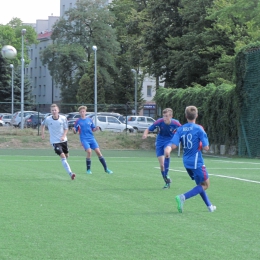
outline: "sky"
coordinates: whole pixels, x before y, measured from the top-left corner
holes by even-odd
[[[14,17],[20,18],[23,23],[36,23],[36,19],[46,19],[53,14],[53,16],[60,16],[60,0],[0,0],[3,1],[0,10],[0,24],[6,24]]]

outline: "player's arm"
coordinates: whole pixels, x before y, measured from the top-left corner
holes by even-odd
[[[44,139],[45,139],[45,120],[44,120],[41,125],[41,138]]]
[[[96,131],[100,130],[99,126],[95,126],[94,121],[93,123],[93,119],[91,125],[92,132],[96,132]]]
[[[149,132],[149,131],[148,127],[147,130],[146,128],[143,134],[142,139],[146,139]]]
[[[74,124],[73,128],[72,129],[74,134],[76,134],[77,133],[79,128],[78,121],[80,119],[77,119]]]
[[[204,146],[203,149],[207,151],[209,150],[209,146],[207,145],[208,146]]]
[[[62,134],[61,141],[65,141],[63,140],[65,139],[68,132],[68,128],[66,129],[64,129],[63,136]]]
[[[99,126],[97,126],[91,129],[93,130],[91,131],[95,132],[99,130],[100,130]]]
[[[174,135],[169,144],[170,144],[170,145],[172,149],[176,149],[178,146],[180,142],[179,134],[177,130]]]
[[[209,149],[209,143],[207,135],[203,127],[202,128],[201,135],[200,135],[201,137],[200,146],[202,146],[202,149],[208,151]]]

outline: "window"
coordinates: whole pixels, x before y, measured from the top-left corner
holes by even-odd
[[[40,97],[41,95],[41,85],[39,85],[38,93]]]
[[[97,117],[100,122],[106,122],[106,117],[102,116],[99,116]]]
[[[112,117],[108,117],[108,123],[114,123],[119,124],[118,120],[116,118]]]
[[[33,68],[31,66],[30,71],[30,78],[32,78]]]
[[[140,117],[136,120],[139,122],[145,122],[145,118],[144,117]]]
[[[129,116],[128,121],[135,121],[136,119],[136,117],[130,117]]]
[[[33,60],[33,49],[31,49],[30,55],[30,59]]]
[[[39,68],[39,77],[41,77],[42,71],[41,65]]]
[[[35,57],[35,69],[37,66],[37,57]]]
[[[154,123],[154,120],[153,119],[148,117],[147,120],[148,123]]]
[[[147,86],[147,97],[152,97],[152,86]]]

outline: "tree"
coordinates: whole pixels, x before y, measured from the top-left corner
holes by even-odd
[[[111,76],[117,69],[115,65],[114,56],[116,55],[119,46],[116,40],[115,30],[110,26],[113,22],[114,18],[111,12],[109,12],[104,0],[93,1],[91,0],[83,0],[76,3],[76,8],[72,8],[67,12],[65,17],[60,19],[54,27],[52,38],[54,42],[52,47],[51,47],[43,53],[43,62],[48,65],[48,66],[53,76],[56,72],[67,78],[65,81],[60,78],[56,77],[56,82],[61,86],[62,94],[62,100],[64,103],[64,94],[68,88],[73,88],[73,93],[78,91],[78,84],[80,79],[84,73],[90,73],[89,68],[95,69],[90,62],[94,53],[92,49],[93,44],[97,46],[97,65],[103,85],[99,87],[103,87],[105,91],[105,102],[113,101],[111,93],[115,92],[113,84],[115,82]],[[67,63],[65,58],[60,59],[58,53],[67,48],[66,54],[71,57],[70,52],[75,52],[75,48],[81,50]],[[48,53],[50,50],[54,56],[53,61]],[[68,70],[74,73],[64,74]],[[73,69],[68,68],[69,62]],[[85,64],[81,63],[85,60]],[[78,96],[82,95],[79,92]],[[44,56],[47,55],[48,59]]]
[[[5,45],[11,45],[16,48],[17,52],[17,57],[11,60],[5,59],[4,60],[0,54],[0,102],[11,102],[11,73],[10,64],[12,63],[14,66],[14,102],[21,102],[21,74],[20,70],[21,50],[22,41],[21,38],[21,32],[22,28],[26,28],[27,32],[25,36],[25,49],[33,43],[37,42],[36,38],[36,34],[32,27],[28,26],[22,26],[21,20],[18,18],[14,18],[6,25],[0,25],[0,49]],[[25,77],[24,86],[24,102],[26,108],[26,104],[31,105],[30,83]],[[3,110],[10,112],[11,110],[11,105],[4,103]],[[26,50],[24,53],[25,63],[28,63],[29,61]],[[19,104],[15,105],[15,109],[19,109]]]
[[[145,9],[146,5],[146,1],[118,0],[114,0],[110,5],[110,10],[115,15],[116,19],[113,25],[117,32],[117,38],[120,44],[120,51],[115,58],[119,72],[114,75],[114,83],[116,91],[114,95],[117,103],[124,104],[134,104],[135,92],[135,80],[134,75],[131,71],[132,68],[136,69],[137,73],[141,72],[141,79],[147,72],[143,61],[147,56],[145,52],[142,34],[143,16],[141,11]],[[138,80],[137,100],[140,108],[144,100],[141,96],[142,84],[142,80]]]
[[[79,87],[77,95],[77,99],[79,103],[91,104],[95,104],[95,100],[94,99],[95,95],[94,90],[94,60],[92,57],[91,60],[90,64],[93,64],[87,68],[87,73],[84,74],[79,83]],[[105,96],[105,89],[103,88],[104,84],[102,81],[103,79],[97,69],[97,87],[98,85],[97,98],[98,104],[104,104],[106,103]],[[94,110],[94,106],[92,109]]]
[[[79,81],[84,71],[86,61],[82,60],[85,54],[83,47],[76,43],[66,45],[57,43],[57,44],[50,45],[42,52],[42,61],[44,65],[47,64],[51,74],[55,82],[60,85],[61,91],[62,102],[65,103],[76,104],[77,100],[76,96],[77,94]]]
[[[181,6],[180,4],[180,0],[165,0],[161,1],[157,0],[153,0],[148,2],[146,13],[147,19],[149,19],[150,23],[146,22],[143,30],[143,34],[145,46],[146,51],[148,51],[148,58],[146,62],[148,68],[151,74],[155,76],[158,80],[159,77],[163,79],[162,81],[165,82],[165,87],[170,86],[174,80],[176,70],[171,66],[171,59],[169,59],[171,49],[167,41],[167,37],[180,37],[182,34],[182,19],[178,11]],[[159,80],[156,87],[159,88]]]

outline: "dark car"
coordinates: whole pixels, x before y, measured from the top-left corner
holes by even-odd
[[[71,130],[74,126],[75,123],[78,118],[74,119],[68,120],[68,128]]]
[[[30,128],[36,128],[41,125],[41,123],[44,119],[44,115],[33,114],[31,115],[27,118],[26,117],[25,123],[25,127]]]

